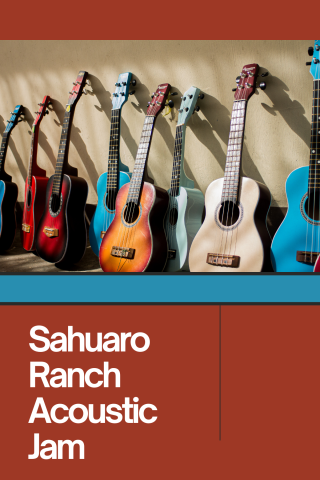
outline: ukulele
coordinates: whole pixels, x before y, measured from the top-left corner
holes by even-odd
[[[189,270],[188,257],[191,244],[202,223],[202,216],[204,205],[204,197],[201,191],[194,187],[194,182],[186,176],[184,169],[184,152],[186,128],[187,123],[193,113],[200,110],[196,105],[198,98],[204,99],[204,94],[200,94],[200,90],[195,87],[191,87],[183,96],[179,111],[178,124],[176,130],[171,186],[168,191],[169,197],[169,206],[165,221],[165,228],[168,244],[168,257],[165,269],[167,271],[174,272],[184,270]]]
[[[88,185],[85,180],[76,176],[78,169],[73,169],[75,175],[67,174],[70,169],[68,162],[68,155],[72,122],[76,104],[83,93],[87,93],[84,89],[85,83],[89,84],[87,80],[88,72],[80,71],[69,96],[65,111],[55,173],[49,180],[47,186],[44,210],[37,229],[35,243],[37,252],[41,258],[52,263],[72,264],[78,262],[83,257],[86,247],[86,226],[84,214],[88,190]]]
[[[205,194],[206,216],[204,222],[194,240],[191,246],[189,258],[190,270],[194,272],[258,272],[268,267],[270,239],[266,224],[266,218],[272,197],[266,186],[249,178],[240,176],[240,171],[247,103],[255,90],[259,67],[256,63],[243,66],[236,90],[232,113],[224,178],[216,180],[209,185]],[[266,84],[261,82],[260,86],[263,90]]]
[[[16,184],[12,182],[12,177],[5,172],[4,169],[6,154],[8,146],[10,135],[13,129],[17,124],[19,122],[23,120],[20,116],[23,115],[23,105],[17,105],[11,115],[10,119],[3,135],[0,152],[0,252],[3,252],[7,250],[11,247],[14,240],[16,228],[16,216],[15,209],[18,193],[18,188]]]
[[[115,217],[103,238],[100,249],[99,257],[102,270],[106,272],[142,272],[146,271],[161,272],[165,266],[167,258],[167,242],[163,224],[169,201],[167,192],[163,189],[144,181],[144,176],[156,118],[164,108],[171,88],[169,84],[160,84],[153,96],[153,101],[149,102],[130,184],[126,184],[119,190],[116,200],[116,208]]]
[[[42,103],[39,103],[40,109],[36,112],[36,117],[32,127],[31,147],[28,176],[26,180],[25,187],[24,207],[23,211],[21,237],[23,248],[28,251],[35,250],[35,232],[39,223],[43,210],[48,179],[46,175],[46,171],[38,166],[37,161],[38,140],[40,124],[44,116],[50,113],[47,108],[51,103],[50,96],[44,96]]]
[[[108,170],[99,177],[97,185],[98,203],[89,228],[89,237],[91,246],[94,253],[98,256],[102,239],[110,225],[115,215],[115,204],[117,193],[121,187],[130,181],[131,175],[128,167],[121,162],[119,153],[120,147],[120,127],[122,106],[128,101],[128,96],[133,94],[135,91],[129,92],[130,84],[135,85],[136,81],[132,79],[132,73],[128,72],[119,75],[116,85],[116,90],[113,94],[112,104],[111,123],[109,149]]]
[[[309,166],[300,167],[292,172],[286,180],[286,192],[288,204],[288,211],[273,239],[271,247],[271,259],[274,270],[278,272],[312,272],[317,258],[320,253],[320,129],[320,110],[319,106],[320,88],[320,40],[315,40],[314,47],[309,47],[308,54],[314,58],[306,65],[311,65],[310,72],[313,77],[313,99]]]

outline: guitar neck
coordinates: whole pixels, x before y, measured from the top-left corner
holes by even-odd
[[[68,159],[68,155],[70,140],[71,129],[74,112],[74,108],[69,111],[66,111],[64,117],[62,131],[59,148],[58,155],[54,177],[53,187],[52,189],[53,193],[60,194],[62,179],[64,171],[64,167]]]
[[[4,167],[8,144],[10,133],[4,132],[2,139],[0,151],[0,176],[4,171]]]
[[[183,167],[182,162],[184,150],[185,136],[185,124],[177,126],[175,139],[174,152],[173,165],[171,181],[170,194],[172,196],[179,196],[180,192],[180,180]]]
[[[229,137],[225,170],[221,202],[232,201],[236,203],[238,199],[238,193],[240,177],[240,170],[242,154],[243,143],[245,124],[245,120],[247,104],[247,100],[235,100],[233,106],[231,120]]]
[[[33,125],[32,129],[32,133],[31,146],[29,163],[28,176],[28,185],[31,186],[32,182],[33,170],[34,162],[36,162],[37,157],[38,143],[39,129],[39,125],[37,124],[38,125]]]
[[[143,183],[144,174],[149,153],[155,119],[157,117],[151,116],[146,116],[142,132],[139,146],[136,158],[129,189],[128,195],[127,202],[133,202],[138,205],[141,191]]]
[[[311,134],[310,151],[309,174],[308,184],[309,196],[312,194],[319,193],[320,189],[320,107],[319,99],[320,97],[320,80],[314,80],[313,89],[313,102],[312,113]]]
[[[119,162],[120,158],[119,154],[120,148],[120,131],[121,109],[113,109],[111,116],[111,124],[110,135],[109,150],[107,184],[107,191],[113,190],[117,192],[119,188]]]

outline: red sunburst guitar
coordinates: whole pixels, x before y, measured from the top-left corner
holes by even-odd
[[[26,180],[25,187],[24,207],[22,221],[21,237],[23,248],[28,251],[35,250],[35,233],[42,214],[45,202],[45,196],[48,179],[46,175],[46,171],[41,168],[37,165],[37,160],[38,140],[40,124],[44,116],[49,113],[48,107],[51,103],[50,96],[45,96],[43,100],[39,105],[40,107],[38,112],[35,112],[37,115],[32,127],[32,134],[31,147],[28,176]]]
[[[102,241],[99,254],[101,268],[106,272],[142,272],[147,271],[160,272],[164,269],[167,258],[167,242],[164,227],[164,219],[168,206],[169,199],[167,191],[144,181],[144,177],[155,121],[160,112],[164,109],[171,86],[167,84],[161,84],[153,95],[153,101],[149,102],[139,146],[130,183],[126,184],[119,190],[116,200],[116,211],[115,216]]]

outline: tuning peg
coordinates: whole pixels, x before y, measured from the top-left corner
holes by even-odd
[[[177,92],[173,92],[168,94],[171,96],[174,96],[179,94]]]
[[[265,72],[260,75],[261,77],[265,77],[269,75],[269,72],[267,71]]]
[[[122,82],[122,86],[126,86],[127,84],[127,82]]]
[[[123,92],[119,93],[122,95],[120,96],[125,96],[125,93]]]
[[[76,92],[73,91],[69,91],[69,94],[72,95]]]
[[[117,87],[120,87],[122,85],[119,83],[115,83],[116,88]]]
[[[72,85],[77,86],[77,83],[75,82],[72,83],[74,84]]]
[[[135,92],[135,90],[134,90],[130,92],[129,91],[129,95],[133,95]]]
[[[45,104],[41,103],[38,103],[39,106],[43,106]],[[70,93],[70,92],[69,91],[69,93]]]
[[[155,95],[155,92],[153,92],[151,96],[152,99]]]
[[[15,112],[10,112],[11,115],[15,114],[13,113]]]
[[[185,107],[184,110],[187,112],[189,109],[189,107]]]
[[[183,101],[187,98],[183,96],[181,98]]]
[[[313,61],[316,65],[317,64],[319,63],[319,59],[315,58],[314,57]]]
[[[89,79],[86,80],[86,85],[91,86],[91,83]]]
[[[198,98],[202,100],[205,96],[202,92],[201,94],[199,94]]]
[[[44,114],[44,115],[48,115],[49,114],[49,110],[47,109]]]
[[[266,83],[265,82],[261,82],[259,86],[257,87],[260,88],[261,90],[265,90],[266,88]]]
[[[35,115],[38,115],[40,112],[37,111],[33,113],[37,114]]]
[[[18,123],[24,121],[24,119],[20,119],[19,118]]]
[[[85,95],[87,95],[88,91],[87,93],[86,88],[85,90],[84,88],[82,93]]]
[[[236,83],[239,84],[241,77],[242,76],[238,76],[236,79]]]
[[[232,91],[236,91],[237,90],[237,86],[236,88],[233,88]]]
[[[171,109],[172,108],[174,107],[174,102],[171,100],[169,100],[168,105]]]
[[[312,62],[306,62],[306,66],[311,66]]]
[[[48,107],[50,105],[52,105],[52,101],[49,101],[48,103]]]
[[[317,51],[319,51],[320,49],[320,45],[318,44],[316,44],[315,49]]]
[[[118,97],[118,94],[117,93],[113,93],[114,98],[115,97]]]
[[[11,122],[9,121],[11,120],[6,120],[7,123]]]
[[[312,46],[308,48],[308,54],[309,56],[313,56],[314,50],[314,49]]]
[[[200,111],[200,107],[198,106],[196,106],[193,112],[193,113],[198,112]]]

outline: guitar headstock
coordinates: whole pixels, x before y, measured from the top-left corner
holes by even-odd
[[[38,104],[40,108],[39,109],[36,113],[35,111],[36,117],[33,124],[32,130],[34,130],[35,127],[40,124],[41,121],[45,115],[49,114],[49,110],[46,108],[51,104],[50,97],[51,96],[45,96],[42,102]]]
[[[80,71],[75,82],[73,83],[73,87],[71,91],[69,93],[69,98],[67,104],[67,111],[70,111],[73,106],[74,108],[77,102],[80,98],[83,93],[87,94],[86,90],[84,88],[86,84],[90,86],[90,82],[87,80],[88,72],[84,71]]]
[[[22,121],[23,119],[18,117],[24,114],[22,105],[16,105],[16,106],[13,112],[9,112],[11,113],[11,117],[10,120],[7,120],[8,123],[4,133],[10,133],[15,126],[16,126],[18,122]]]
[[[240,75],[237,80],[238,84],[237,88],[235,90],[235,100],[248,100],[252,96],[255,91],[256,87],[256,81],[258,76],[259,66],[258,64],[249,64],[244,66]]]
[[[307,64],[311,65],[310,70],[311,75],[313,76],[314,80],[319,80],[320,78],[320,40],[315,40],[314,45],[314,47],[309,47],[308,52],[310,56],[314,56],[311,62],[307,62]]]
[[[200,89],[195,87],[191,87],[186,91],[182,97],[182,101],[180,106],[178,120],[178,125],[185,124],[189,119],[194,112],[200,110],[200,108],[195,106],[199,98],[202,99],[204,98],[204,94],[200,94]]]
[[[116,87],[115,93],[113,93],[113,97],[112,101],[113,109],[119,109],[128,101],[128,96],[133,94],[136,92],[134,91],[129,92],[130,85],[134,86],[136,84],[136,80],[132,80],[132,72],[127,72],[119,75],[118,80],[115,85]]]
[[[147,115],[156,117],[164,108],[166,104],[166,102],[170,92],[171,86],[171,85],[166,83],[158,86],[157,90],[153,93],[152,97],[152,101],[148,103]]]

